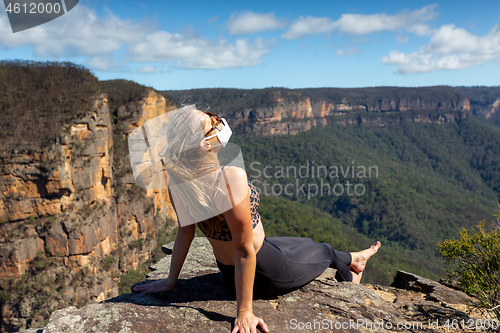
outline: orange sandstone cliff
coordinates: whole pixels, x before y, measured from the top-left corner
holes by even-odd
[[[175,103],[152,89],[147,89],[142,98],[127,102],[111,112],[108,105],[108,97],[105,92],[96,95],[83,116],[74,118],[50,144],[42,146],[16,144],[14,149],[2,152],[0,178],[0,288],[2,295],[2,330],[12,331],[25,328],[48,317],[52,311],[64,307],[118,296],[120,275],[134,269],[152,257],[159,233],[167,227],[168,218],[174,216],[166,191],[147,191],[135,185],[128,156],[127,135],[135,128],[151,118],[175,108]]]

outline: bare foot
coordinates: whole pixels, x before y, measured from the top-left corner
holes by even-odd
[[[358,252],[351,252],[352,260],[350,267],[357,273],[361,273],[365,268],[367,262],[369,258],[370,258],[377,252],[381,245],[381,244],[378,240],[376,243],[369,248],[365,250]]]
[[[363,273],[362,272],[358,273],[356,272],[351,268],[350,270],[352,274],[352,278],[353,276],[352,282],[356,284],[360,284],[361,278]]]

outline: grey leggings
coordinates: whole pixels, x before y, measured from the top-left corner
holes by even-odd
[[[309,238],[293,237],[269,237],[264,239],[263,245],[256,256],[257,261],[254,285],[254,294],[262,296],[273,296],[287,293],[300,288],[313,280],[320,275],[329,267],[337,269],[336,279],[342,281],[352,281],[352,274],[349,267],[351,263],[351,254],[333,249],[329,244],[315,242]],[[234,291],[235,285],[234,266],[225,265],[217,261],[218,266],[228,287]]]

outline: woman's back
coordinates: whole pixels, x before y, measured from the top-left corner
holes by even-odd
[[[262,245],[265,235],[258,210],[260,201],[258,192],[256,187],[247,180],[245,171],[236,167],[228,167],[226,168],[221,168],[215,182],[219,182],[221,188],[229,188],[228,193],[221,192],[220,194],[215,196],[214,201],[218,208],[222,206],[221,202],[228,201],[224,198],[219,197],[228,194],[237,200],[233,200],[233,205],[249,205],[248,209],[244,209],[250,217],[253,231],[253,243],[256,254]],[[231,214],[227,211],[209,219],[196,223],[200,229],[211,243],[215,257],[220,262],[227,265],[235,265],[235,257],[233,239],[228,223],[226,215],[230,218],[232,218]],[[210,228],[211,223],[220,225],[220,228]],[[246,188],[238,185],[244,182],[246,182]],[[246,191],[246,196],[243,195]]]

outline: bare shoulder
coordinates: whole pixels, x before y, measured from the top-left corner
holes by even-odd
[[[233,166],[230,166],[223,169],[223,172],[225,176],[225,181],[233,193],[233,195],[240,196],[245,196],[249,192],[247,174],[245,170],[241,168]]]
[[[228,166],[223,169],[223,172],[225,172],[228,179],[232,180],[236,182],[247,182],[247,174],[245,170],[239,167],[233,166]]]

